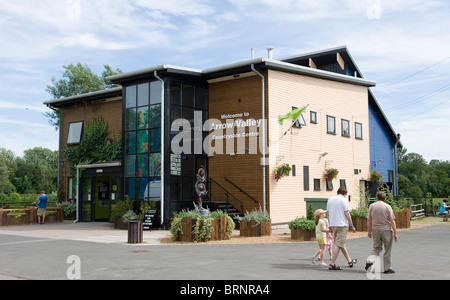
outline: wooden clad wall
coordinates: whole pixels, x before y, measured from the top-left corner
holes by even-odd
[[[215,180],[219,183],[244,203],[244,212],[253,210],[255,208],[259,209],[263,202],[262,189],[262,167],[260,163],[261,153],[257,144],[249,144],[250,138],[241,138],[223,139],[223,154],[215,154],[209,158],[209,177]],[[227,123],[226,119],[220,117],[225,114],[241,114],[247,113],[249,114],[229,121],[227,122],[234,122],[237,120],[245,121],[249,119],[256,120],[260,120],[262,108],[261,97],[261,78],[255,75],[253,76],[212,83],[209,86],[209,119],[216,119],[215,123]],[[224,193],[218,188],[213,185],[212,198],[213,201],[221,201],[225,200]],[[250,153],[232,155],[238,151],[238,142],[242,142],[245,139],[245,144],[244,148],[248,148]],[[231,133],[231,131],[223,130],[210,131],[209,138],[215,135],[219,136]],[[257,203],[223,178],[227,178],[257,201]],[[247,127],[244,132],[253,132],[260,130],[256,128],[250,129]],[[239,133],[238,129],[234,126],[232,132]],[[211,146],[217,146],[216,142],[211,142]],[[236,202],[236,208],[240,209]]]
[[[270,211],[273,224],[288,222],[298,216],[306,216],[306,208],[305,198],[328,198],[335,195],[339,186],[339,179],[345,179],[348,192],[352,199],[350,205],[351,209],[359,205],[360,198],[359,181],[368,178],[370,161],[369,144],[368,91],[365,87],[270,70],[268,74],[268,103],[269,119],[271,125],[269,132],[271,147],[270,152],[272,160],[276,156],[276,163],[270,166],[269,170]],[[309,103],[307,110],[303,113],[307,126],[300,128],[294,128],[282,140],[278,139],[286,130],[291,122],[287,120],[282,127],[276,123],[278,115],[284,115],[294,107],[300,107]],[[287,163],[296,167],[296,176],[285,177],[276,182],[273,175],[276,164]],[[338,168],[339,172],[337,179],[333,180],[334,190],[328,192],[323,174],[326,167]],[[334,116],[336,121],[336,135],[327,133],[327,115]],[[341,119],[350,120],[350,137],[341,136]],[[309,191],[304,191],[304,181],[303,166],[309,166]],[[362,123],[363,133],[363,140],[355,139],[355,122]],[[321,179],[321,191],[315,191],[313,182],[314,178]],[[310,110],[317,113],[317,124],[310,123]],[[319,154],[329,152],[326,156],[320,158]],[[354,175],[354,169],[358,169],[358,174]]]
[[[64,192],[67,199],[67,178],[70,177],[68,166],[68,164],[64,159],[63,152],[66,147],[67,149],[67,141],[69,125],[71,122],[84,121],[83,130],[85,129],[86,123],[92,121],[93,119],[101,117],[108,125],[109,133],[109,137],[116,138],[118,134],[122,129],[122,98],[116,98],[118,99],[101,102],[103,101],[98,101],[91,103],[82,103],[71,106],[65,107],[61,109],[61,121],[60,150],[61,148],[60,156],[61,162],[64,162],[64,166],[61,166],[60,171],[60,185],[59,192]]]

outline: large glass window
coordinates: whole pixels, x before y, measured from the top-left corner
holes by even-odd
[[[124,163],[125,185],[125,195],[134,200],[149,200],[160,201],[161,175],[161,112],[162,86],[160,81],[152,81],[140,83],[136,85],[127,86],[125,90],[125,152]]]

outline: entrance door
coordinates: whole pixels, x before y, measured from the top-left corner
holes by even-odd
[[[110,221],[111,209],[114,205],[120,196],[121,189],[120,188],[120,176],[116,175],[117,172],[113,172],[105,168],[100,172],[93,170],[84,170],[81,182],[81,198],[79,210],[81,211],[80,217],[80,221],[94,222],[95,221]]]

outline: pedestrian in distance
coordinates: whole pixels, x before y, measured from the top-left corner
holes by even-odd
[[[443,221],[448,221],[450,205],[449,207],[448,203],[448,199],[443,199],[443,203],[440,206],[439,214],[444,215],[444,217]]]
[[[332,252],[332,258],[329,267],[330,270],[342,270],[341,267],[336,265],[337,258],[340,252],[342,252],[347,261],[350,268],[358,261],[350,257],[345,244],[349,227],[349,223],[353,232],[356,232],[356,229],[353,225],[351,217],[349,213],[349,206],[347,196],[347,189],[342,186],[337,190],[337,195],[328,199],[327,204],[328,218],[330,227],[332,231],[332,235],[334,239],[334,246]]]
[[[391,269],[391,260],[392,246],[394,241],[397,242],[398,240],[396,228],[395,217],[391,206],[386,203],[385,204],[386,194],[380,191],[376,195],[376,202],[370,205],[367,214],[368,237],[373,239],[373,246],[372,255],[367,259],[365,268],[366,272],[374,263],[374,256],[378,257],[384,246],[383,265],[385,274],[391,274],[396,272]]]
[[[40,196],[36,201],[31,203],[36,204],[37,210],[38,225],[39,224],[44,224],[47,204],[48,199],[46,195],[44,190],[42,190]],[[42,223],[41,221],[42,218]]]
[[[325,254],[325,251],[327,243],[327,235],[331,233],[331,229],[327,228],[327,225],[325,221],[325,213],[327,212],[321,209],[317,209],[314,214],[315,215],[316,233],[316,239],[318,243],[319,247],[315,254],[312,258],[312,263],[314,264],[317,257],[318,255],[320,260],[320,265],[325,266],[327,266],[327,264],[323,262]]]

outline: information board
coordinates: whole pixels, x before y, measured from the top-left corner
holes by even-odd
[[[153,225],[156,213],[156,209],[146,209],[145,211],[143,223],[143,229],[146,230],[151,230],[153,229]]]

